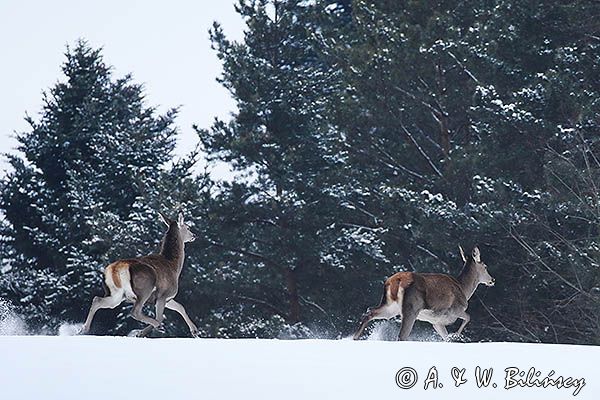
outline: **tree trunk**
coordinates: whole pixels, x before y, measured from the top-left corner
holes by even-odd
[[[285,272],[286,284],[288,293],[289,303],[289,309],[288,322],[292,324],[296,323],[300,321],[300,307],[296,275],[295,270],[286,267]]]

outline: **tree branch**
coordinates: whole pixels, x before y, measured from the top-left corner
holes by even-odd
[[[479,85],[480,85],[480,81],[471,73],[469,69],[467,69],[463,63],[450,51],[448,51],[448,53],[457,63],[463,70],[473,81]]]
[[[524,241],[521,237],[514,234],[513,229],[509,229],[509,233],[512,238],[532,256],[548,271],[557,278],[571,288],[582,295],[596,302],[599,300],[595,297],[583,290],[583,288],[577,286],[565,278],[560,274],[553,269],[546,263],[542,259],[532,247]]]
[[[214,246],[222,248],[234,252],[262,261],[267,264],[280,269],[282,268],[276,262],[265,256],[248,250],[237,248],[230,246],[214,241],[210,239],[207,239],[208,243]]]
[[[258,304],[262,305],[274,312],[276,314],[281,316],[286,319],[287,319],[287,315],[277,307],[271,304],[266,301],[246,296],[238,295],[237,297],[242,300],[244,300]]]
[[[402,129],[409,138],[411,141],[415,146],[421,155],[423,156],[430,166],[439,177],[443,177],[443,175],[439,169],[438,169],[430,158],[418,143],[408,129],[402,124],[400,124],[400,125]]]

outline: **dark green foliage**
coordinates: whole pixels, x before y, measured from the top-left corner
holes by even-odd
[[[145,105],[142,87],[132,82],[130,75],[120,79],[113,78],[110,68],[104,64],[100,51],[92,49],[84,42],[78,42],[75,48],[67,50],[63,71],[66,78],[45,94],[43,110],[38,121],[28,117],[31,130],[18,135],[19,149],[24,157],[11,156],[9,160],[13,169],[3,181],[1,204],[6,220],[3,229],[4,259],[9,266],[3,279],[10,280],[10,285],[2,285],[2,295],[16,302],[31,323],[52,329],[61,321],[78,321],[82,319],[93,295],[102,293],[100,269],[115,258],[137,256],[154,249],[163,231],[155,212],[160,209],[171,211],[191,197],[196,200],[197,193],[186,193],[199,188],[190,176],[190,162],[183,160],[171,167],[166,164],[172,160],[176,131],[173,125],[175,109],[161,116]]]
[[[211,261],[220,272],[231,271],[229,297],[223,300],[225,306],[251,310],[262,307],[267,316],[274,313],[293,324],[303,318],[300,311],[302,301],[310,304],[311,284],[303,278],[321,274],[326,266],[321,258],[334,238],[330,235],[340,200],[333,187],[339,180],[340,161],[335,147],[340,135],[325,122],[325,97],[334,95],[337,72],[317,54],[311,34],[317,25],[317,13],[308,5],[283,2],[273,5],[266,2],[242,3],[238,7],[251,29],[247,34],[243,45],[227,41],[217,24],[211,32],[213,43],[225,65],[221,80],[238,102],[238,112],[230,124],[218,120],[210,131],[198,130],[209,157],[231,162],[240,173],[250,176],[232,185],[225,185],[216,199],[214,231],[210,234],[215,252],[226,253],[224,260],[217,256]]]
[[[352,332],[363,309],[380,301],[383,278],[401,270],[458,274],[461,267],[458,248],[478,244],[497,286],[479,289],[470,301],[467,335],[473,340],[508,340],[597,344],[600,331],[599,294],[600,72],[599,4],[592,1],[334,1],[240,1],[237,7],[247,26],[243,42],[229,42],[217,23],[211,31],[212,44],[224,66],[219,81],[230,91],[238,106],[231,119],[197,131],[207,159],[231,163],[236,175],[228,182],[218,182],[190,174],[198,153],[167,167],[172,157],[174,111],[162,117],[144,106],[141,89],[127,78],[114,80],[98,53],[82,44],[67,54],[67,83],[57,85],[48,95],[42,119],[20,138],[24,158],[11,157],[12,170],[3,183],[2,206],[7,218],[0,249],[6,261],[0,280],[0,295],[19,303],[22,311],[43,322],[80,318],[99,282],[98,267],[115,258],[147,251],[160,239],[161,228],[152,215],[156,209],[184,209],[200,239],[189,246],[179,297],[207,337],[342,337]],[[169,334],[187,334],[177,316],[167,320]]]
[[[216,271],[229,270],[232,293],[257,300],[251,308],[231,295],[222,300],[228,312],[243,316],[280,314],[292,322],[288,308],[294,300],[279,268],[296,271],[301,321],[318,333],[347,334],[364,308],[378,301],[382,279],[398,270],[460,272],[457,245],[470,246],[478,242],[500,285],[494,289],[481,289],[470,304],[475,323],[468,328],[473,339],[586,342],[597,336],[598,278],[597,219],[592,216],[596,200],[597,156],[598,40],[589,16],[598,11],[594,2],[532,2],[386,1],[355,1],[350,5],[331,2],[242,2],[240,8],[249,28],[243,43],[229,43],[217,27],[212,40],[225,67],[221,80],[238,102],[238,112],[230,123],[217,122],[210,131],[198,131],[210,157],[233,163],[251,176],[223,186],[213,209],[219,222],[210,233],[219,251],[210,259]],[[565,177],[573,172],[581,176],[577,181]]]

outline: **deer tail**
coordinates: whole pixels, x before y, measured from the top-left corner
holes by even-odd
[[[102,280],[102,284],[104,291],[104,297],[107,297],[111,295],[110,289],[109,288],[106,283],[104,279]]]
[[[131,263],[127,260],[121,260],[108,265],[105,271],[105,285],[109,288],[110,293],[114,293],[116,291],[124,291],[127,297],[135,297],[131,284],[131,275],[129,269]]]
[[[397,301],[399,297],[401,297],[405,289],[412,285],[414,281],[413,273],[409,272],[401,272],[394,275],[387,280],[385,284],[384,300],[388,299],[392,301]]]
[[[378,307],[382,307],[382,306],[386,305],[389,297],[389,287],[390,285],[389,280],[386,280],[384,284],[384,286],[382,296],[380,303]]]

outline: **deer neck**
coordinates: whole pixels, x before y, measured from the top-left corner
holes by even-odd
[[[467,261],[460,274],[457,279],[467,299],[467,300],[471,298],[477,287],[479,283],[479,279],[475,270],[472,266],[473,265],[472,261]]]
[[[179,234],[179,230],[175,224],[172,224],[162,240],[161,245],[160,254],[168,261],[172,262],[176,266],[178,276],[181,272],[184,261],[184,242]]]

